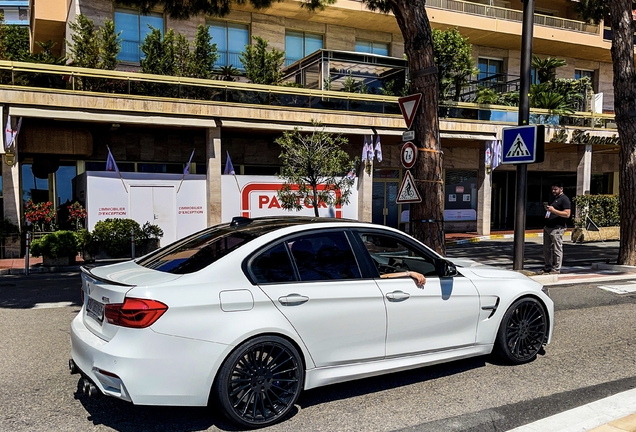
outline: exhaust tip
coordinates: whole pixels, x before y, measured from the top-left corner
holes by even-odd
[[[71,374],[75,374],[79,373],[79,369],[73,359],[69,359],[69,370]]]

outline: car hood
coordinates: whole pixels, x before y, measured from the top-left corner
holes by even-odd
[[[488,265],[479,263],[471,259],[459,258],[455,259],[451,258],[449,260],[458,267],[458,269],[461,273],[465,273],[464,269],[477,277],[503,279],[529,279],[524,275],[522,273]]]
[[[144,286],[168,282],[177,279],[183,275],[174,274],[146,268],[139,265],[133,261],[128,261],[120,263],[90,268],[87,269],[92,276],[106,281],[133,286],[140,285]]]

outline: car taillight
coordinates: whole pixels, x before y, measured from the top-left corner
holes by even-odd
[[[151,325],[159,319],[168,308],[168,306],[158,301],[145,299],[130,298],[126,298],[124,303],[116,304],[106,304],[104,307],[104,314],[107,321],[111,324],[124,327],[135,328],[145,328]]]

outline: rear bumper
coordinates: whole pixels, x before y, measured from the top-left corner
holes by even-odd
[[[94,335],[83,323],[82,312],[71,322],[71,356],[77,366],[98,388],[103,394],[142,405],[160,405],[203,406],[207,404],[212,383],[217,370],[231,347],[226,345],[159,334],[149,329],[133,329],[121,328],[109,342]]]

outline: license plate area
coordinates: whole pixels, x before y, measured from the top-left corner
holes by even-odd
[[[97,321],[101,324],[103,322],[104,310],[104,305],[93,298],[89,298],[87,304],[87,315]]]

